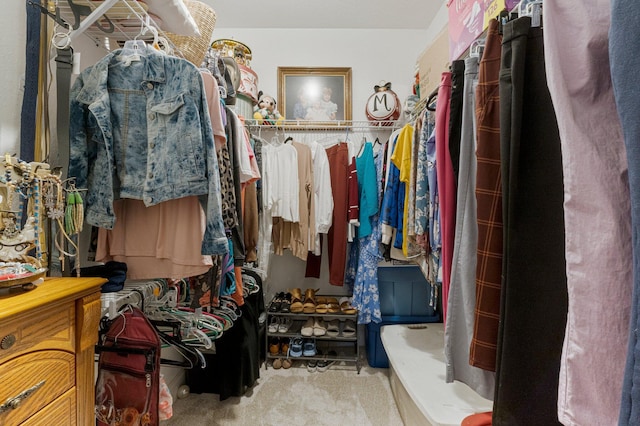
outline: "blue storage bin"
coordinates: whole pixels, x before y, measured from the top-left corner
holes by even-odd
[[[440,321],[440,314],[429,316],[401,316],[383,317],[381,323],[370,323],[366,325],[367,331],[365,338],[368,364],[372,367],[377,368],[389,368],[389,361],[381,340],[380,335],[381,327],[385,325],[398,324],[409,324],[432,323]]]
[[[378,268],[378,281],[381,312],[381,316],[432,316],[436,315],[436,310],[435,306],[430,306],[432,288],[423,275],[418,266],[400,266],[398,267],[382,267]]]

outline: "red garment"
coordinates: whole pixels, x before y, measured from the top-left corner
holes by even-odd
[[[440,206],[440,212],[442,264],[442,300],[443,324],[446,324],[448,296],[449,292],[455,233],[456,203],[456,180],[449,150],[449,131],[451,88],[452,72],[443,72],[437,98],[435,135],[436,141],[436,167],[438,191]]]
[[[348,195],[347,190],[349,162],[348,153],[348,147],[346,143],[342,143],[331,147],[326,150],[329,162],[331,182],[334,202],[332,225],[328,233],[329,273],[330,271],[329,283],[333,285],[342,286],[344,282],[347,249]]]
[[[486,412],[484,413],[479,413],[468,416],[462,421],[461,426],[492,426],[492,412]]]

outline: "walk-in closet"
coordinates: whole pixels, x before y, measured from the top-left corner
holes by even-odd
[[[333,1],[309,4],[288,0],[266,5],[252,0],[10,0],[0,18],[1,39],[0,172],[0,425],[139,426],[281,425],[444,426],[640,426],[640,354],[637,331],[640,321],[640,174],[636,46],[640,37],[640,6],[631,0]]]

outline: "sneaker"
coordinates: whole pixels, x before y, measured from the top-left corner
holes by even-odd
[[[292,338],[290,342],[289,349],[289,356],[294,357],[298,357],[302,356],[303,352],[303,340],[300,338]]]
[[[303,344],[303,350],[302,352],[303,356],[311,357],[316,355],[316,345],[314,340],[312,339],[305,339],[304,343]]]
[[[315,360],[309,360],[306,365],[307,371],[311,372],[315,372],[316,370],[317,365],[317,361]]]
[[[327,371],[330,367],[332,365],[336,362],[335,359],[331,359],[325,358],[326,359],[319,360],[316,365],[318,373],[319,372],[323,372]],[[331,357],[336,357],[337,353],[335,351],[331,351],[327,354]]]
[[[280,322],[280,318],[276,316],[272,316],[274,317],[271,317],[268,327],[268,332],[272,333],[276,333],[278,330]]]
[[[277,328],[278,333],[287,333],[289,330],[292,324],[293,320],[288,317],[284,317],[286,318],[281,318],[281,319]]]

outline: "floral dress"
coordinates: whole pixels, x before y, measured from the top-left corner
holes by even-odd
[[[371,219],[372,230],[371,234],[363,238],[359,238],[357,242],[352,244],[352,254],[357,253],[357,256],[350,256],[351,266],[351,271],[353,274],[353,268],[354,260],[357,259],[357,265],[355,268],[355,278],[352,304],[358,311],[358,324],[366,324],[372,322],[378,323],[382,321],[378,285],[378,263],[382,259],[379,249],[382,223],[379,219],[379,214],[375,214]],[[374,159],[375,163],[377,190],[379,195],[381,191],[381,183],[383,156],[379,155]]]

